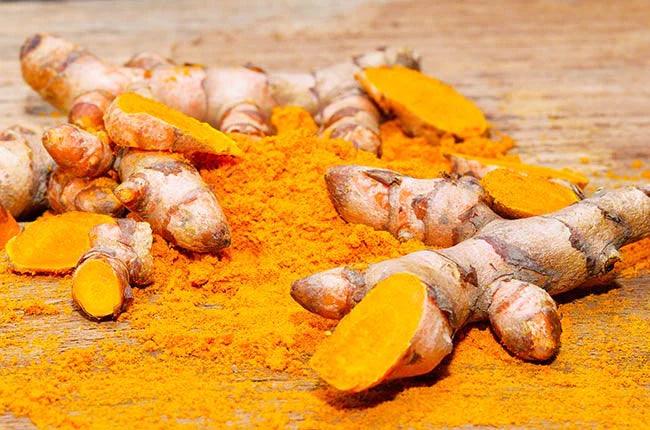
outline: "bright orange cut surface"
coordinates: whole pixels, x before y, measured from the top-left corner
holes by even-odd
[[[427,294],[425,285],[414,275],[402,273],[391,276],[377,284],[353,310],[341,320],[333,334],[320,347],[312,358],[310,364],[327,383],[342,391],[362,391],[372,386],[383,378],[399,360],[409,347],[421,319]]]

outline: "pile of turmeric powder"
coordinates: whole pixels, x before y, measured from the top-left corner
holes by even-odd
[[[628,288],[609,289],[562,306],[565,344],[557,361],[545,367],[524,363],[508,355],[482,326],[465,331],[453,357],[428,376],[388,384],[357,396],[341,395],[320,384],[306,362],[335,324],[303,311],[288,295],[291,283],[298,278],[331,267],[377,261],[426,248],[420,241],[399,242],[390,233],[342,221],[331,204],[323,178],[326,169],[334,165],[357,164],[387,168],[420,177],[435,177],[451,168],[442,147],[429,146],[423,138],[407,138],[393,121],[381,126],[384,154],[381,160],[342,140],[317,137],[315,124],[300,110],[280,109],[272,118],[280,135],[257,140],[236,136],[245,156],[240,160],[204,160],[201,175],[218,197],[232,228],[232,246],[216,255],[190,255],[169,246],[158,236],[154,242],[155,282],[148,288],[134,290],[135,304],[114,323],[94,324],[69,309],[71,278],[21,277],[10,273],[3,255],[0,267],[0,424],[25,417],[39,427],[75,428],[156,427],[172,428],[255,427],[338,428],[424,425],[549,426],[570,422],[593,426],[606,422],[612,426],[640,427],[645,421],[643,399],[647,396],[645,352],[637,350],[649,328],[647,319],[611,315],[626,302],[640,301]],[[627,247],[619,273],[637,275],[649,265],[648,242]],[[511,143],[478,138],[471,156],[502,155]],[[597,353],[580,344],[579,334],[600,345]],[[607,321],[610,333],[587,322],[593,320]],[[648,308],[647,300],[634,305]]]

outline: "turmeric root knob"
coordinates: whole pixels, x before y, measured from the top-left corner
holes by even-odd
[[[199,152],[220,155],[231,155],[238,156],[242,154],[236,143],[231,138],[210,126],[165,105],[135,93],[124,93],[116,98],[109,107],[104,118],[106,129],[112,141],[119,146],[137,148],[147,150],[159,150],[177,152],[188,154]]]
[[[72,124],[64,124],[45,130],[42,139],[44,146],[60,168],[65,169],[66,172],[78,177],[97,177],[105,174],[113,165],[115,158],[106,133],[102,132],[95,134],[88,132]]]
[[[113,193],[118,184],[115,180],[109,177],[89,178],[81,178],[62,170],[56,170],[51,176],[48,185],[48,200],[51,210],[60,213],[71,211],[79,211],[118,216],[124,212],[125,208]]]
[[[339,390],[353,392],[363,391],[385,380],[428,373],[452,350],[451,329],[445,316],[427,292],[427,288],[418,277],[405,273],[397,273],[379,282],[367,296],[340,322],[332,336],[324,341],[312,358],[310,364],[324,380]]]
[[[224,214],[215,196],[201,177],[198,171],[180,155],[171,153],[130,150],[122,157],[118,170],[122,182],[115,190],[116,197],[129,209],[141,219],[150,223],[153,231],[175,245],[194,252],[215,252],[230,245],[230,231]]]
[[[152,282],[153,262],[150,252],[152,244],[152,233],[149,224],[127,219],[119,219],[116,224],[102,224],[95,227],[90,233],[91,249],[84,254],[74,272],[72,294],[73,300],[85,315],[92,320],[100,320],[117,317],[129,304],[133,298],[131,285],[143,286]]]

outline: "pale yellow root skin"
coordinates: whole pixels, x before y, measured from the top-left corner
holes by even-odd
[[[112,141],[120,146],[149,150],[157,150],[177,152],[186,154],[197,153],[204,153],[218,155],[242,156],[242,152],[230,137],[213,128],[209,124],[201,122],[163,104],[134,93],[126,93],[119,96],[111,103],[104,117],[105,127]]]
[[[445,318],[433,301],[428,296],[426,286],[414,275],[399,272],[379,282],[360,304],[341,320],[334,333],[324,341],[312,358],[310,364],[325,381],[341,391],[356,392],[365,390],[384,380],[424,373],[434,368],[451,350],[451,331]]]
[[[425,75],[418,71],[399,66],[392,67],[375,67],[367,68],[357,74],[357,78],[364,89],[385,112],[395,114],[408,132],[428,137],[431,141],[437,141],[442,134],[452,134],[461,138],[466,138],[484,135],[488,128],[488,124],[481,110],[471,101],[459,93],[452,87],[434,78]]]
[[[91,245],[89,237],[90,231],[97,225],[105,223],[115,223],[114,219],[109,216],[83,212],[69,212],[60,215],[41,218],[27,225],[21,233],[9,240],[6,245],[6,249],[12,269],[17,272],[48,273],[65,273],[74,268],[82,255],[90,249]]]
[[[46,194],[47,178],[56,165],[41,143],[41,132],[19,126],[12,126],[0,132],[0,203],[14,218],[18,219],[36,214],[46,207]]]

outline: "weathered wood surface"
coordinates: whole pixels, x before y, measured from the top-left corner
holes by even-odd
[[[629,165],[637,158],[650,165],[650,4],[646,1],[431,2],[426,0],[369,4],[350,2],[286,1],[275,2],[227,0],[220,2],[183,1],[167,2],[75,2],[55,3],[21,2],[0,4],[0,55],[0,127],[21,123],[48,125],[61,120],[21,82],[17,58],[19,46],[26,35],[39,31],[54,32],[85,45],[103,57],[120,63],[139,50],[155,50],[182,61],[229,65],[251,62],[269,69],[308,69],[382,44],[404,45],[416,48],[424,56],[424,70],[452,84],[478,102],[496,128],[516,138],[522,158],[551,165],[573,167],[594,175],[597,186],[612,182],[603,174],[612,169],[621,173],[638,175]],[[66,346],[76,346],[129,329],[126,324],[97,326],[72,313],[29,319],[35,339],[54,333],[66,332]],[[69,292],[56,287],[56,282],[37,278],[20,285],[0,285],[0,298],[39,294],[48,304],[69,300]],[[632,314],[647,320],[649,314],[647,290],[650,278],[623,281],[618,293],[629,307],[611,311],[619,317]],[[597,350],[598,333],[615,333],[616,326],[607,319],[592,320],[589,315],[568,309],[582,347]],[[0,415],[0,428],[28,428],[28,419]],[[0,336],[25,336],[10,324],[0,327]],[[640,342],[648,333],[634,339],[623,339],[619,342]],[[590,160],[589,166],[580,163],[582,156]],[[647,340],[641,352],[649,354]],[[472,369],[467,369],[467,378],[472,378]],[[597,307],[599,297],[591,299]],[[306,381],[295,381],[295,387]]]

